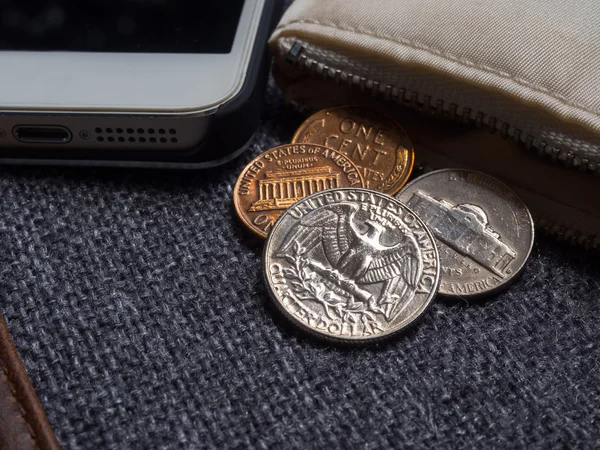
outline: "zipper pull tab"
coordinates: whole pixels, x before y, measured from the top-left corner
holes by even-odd
[[[286,56],[286,62],[293,64],[291,65],[296,65],[304,49],[304,48],[299,42],[295,42],[292,46],[288,52]]]

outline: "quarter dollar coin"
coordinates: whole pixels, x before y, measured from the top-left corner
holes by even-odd
[[[396,199],[380,192],[357,188],[338,188],[314,194],[296,203],[287,210],[276,223],[268,237],[264,250],[263,269],[269,292],[279,309],[292,321],[305,330],[330,340],[361,342],[381,339],[403,330],[424,313],[437,291],[440,274],[439,257],[434,238],[421,219]]]
[[[494,293],[508,286],[523,269],[531,251],[534,239],[534,226],[529,210],[520,198],[505,184],[490,176],[475,171],[455,169],[446,169],[428,173],[408,184],[396,197],[422,218],[435,236],[440,254],[442,270],[439,293],[447,296],[472,297]]]

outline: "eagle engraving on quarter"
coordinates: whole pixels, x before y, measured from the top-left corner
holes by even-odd
[[[331,338],[350,340],[363,340],[386,336],[405,327],[423,312],[435,294],[439,277],[439,261],[434,239],[422,221],[404,205],[387,195],[372,191],[348,188],[332,190],[310,196],[291,207],[277,223],[268,239],[265,250],[265,273],[272,296],[286,315],[305,328]]]

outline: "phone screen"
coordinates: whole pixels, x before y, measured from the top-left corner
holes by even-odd
[[[227,53],[231,51],[242,9],[245,0],[27,0],[0,0],[0,50],[31,51],[139,52],[144,53]]]

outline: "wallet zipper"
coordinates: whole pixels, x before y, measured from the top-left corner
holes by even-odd
[[[481,128],[486,127],[492,133],[498,132],[502,138],[514,140],[529,151],[539,156],[565,166],[595,175],[600,175],[599,164],[581,155],[575,151],[552,147],[542,141],[535,145],[535,137],[531,135],[524,136],[522,130],[512,126],[507,122],[503,122],[480,111],[473,112],[472,108],[464,107],[459,111],[457,104],[451,103],[447,109],[445,100],[420,95],[417,91],[407,89],[390,84],[383,84],[375,79],[359,76],[347,71],[337,69],[306,54],[306,47],[300,42],[294,41],[284,53],[286,62],[297,71],[337,85],[344,85],[376,97],[380,97],[431,116],[445,118]],[[578,244],[588,248],[600,249],[600,239],[598,235],[584,233],[575,227],[559,223],[550,215],[538,212],[536,222],[546,233],[560,240]],[[421,161],[420,168],[424,171],[428,170],[426,161]],[[302,104],[296,107],[303,108]]]
[[[464,107],[459,111],[458,106],[454,103],[447,105],[444,100],[421,95],[416,91],[389,84],[384,84],[377,80],[359,76],[347,71],[333,68],[326,63],[319,61],[315,58],[306,54],[306,48],[302,43],[295,41],[286,52],[286,61],[300,72],[319,77],[326,82],[332,82],[338,85],[344,84],[351,88],[393,101],[401,105],[432,116],[448,118],[455,121],[481,128],[486,126],[492,133],[499,132],[501,137],[505,139],[512,139],[530,151],[570,168],[576,169],[596,175],[600,175],[600,165],[575,151],[552,147],[543,141],[536,145],[534,135],[524,135],[523,131],[507,122],[501,122],[495,117],[486,115],[483,111],[474,111],[473,108]]]

